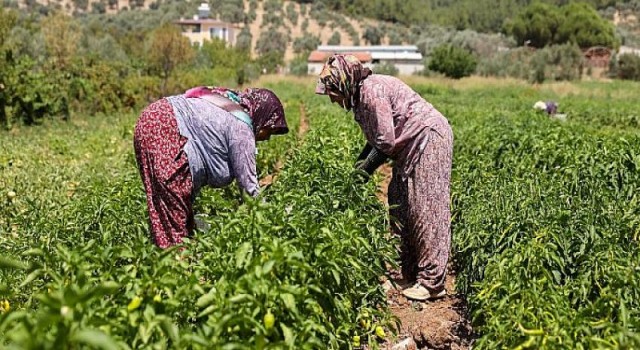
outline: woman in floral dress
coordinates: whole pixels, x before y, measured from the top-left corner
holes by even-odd
[[[355,56],[335,54],[329,58],[320,74],[315,93],[329,96],[331,101],[354,113],[355,120],[360,126],[367,140],[367,144],[356,166],[370,174],[389,157],[394,161],[393,173],[388,192],[390,215],[395,219],[391,229],[401,238],[400,255],[403,279],[415,283],[402,291],[408,299],[419,300],[437,299],[447,294],[444,285],[451,241],[450,220],[450,184],[453,148],[453,134],[447,119],[429,103],[398,78],[372,73],[370,69],[364,67]]]
[[[227,186],[235,179],[242,190],[253,197],[258,196],[259,188],[256,167],[256,141],[268,140],[273,134],[283,134],[288,132],[283,106],[278,98],[272,91],[265,89],[247,89],[241,92],[219,87],[196,87],[183,94],[160,99],[144,109],[136,123],[134,135],[134,146],[137,162],[147,198],[151,234],[156,245],[165,248],[181,243],[183,238],[194,230],[193,202],[201,187],[206,185],[217,187]]]

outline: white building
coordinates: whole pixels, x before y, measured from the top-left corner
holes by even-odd
[[[309,74],[318,74],[324,63],[329,56],[334,53],[354,54],[358,57],[364,66],[371,68],[375,73],[375,65],[383,63],[393,64],[398,70],[400,75],[410,75],[415,73],[424,69],[423,58],[416,45],[389,45],[355,46],[321,45],[309,55],[308,62],[308,68]]]
[[[618,55],[625,54],[634,54],[640,56],[640,48],[636,48],[628,46],[622,46],[619,48]]]
[[[183,36],[187,37],[191,43],[201,46],[205,40],[211,40],[215,38],[225,41],[231,45],[235,45],[237,33],[239,29],[236,25],[210,18],[210,9],[208,3],[202,3],[198,9],[198,15],[194,15],[192,19],[183,19],[173,22],[181,27]]]

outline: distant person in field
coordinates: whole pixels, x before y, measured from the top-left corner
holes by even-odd
[[[565,114],[558,113],[558,104],[553,101],[542,102],[544,101],[539,101],[534,104],[534,109],[545,112],[551,118],[563,121],[566,121],[567,115]]]
[[[550,101],[545,102],[539,101],[534,104],[534,109],[540,110],[545,112],[549,115],[551,116],[556,114],[558,106],[556,102]]]
[[[447,119],[429,103],[398,78],[372,73],[370,69],[364,68],[355,56],[335,54],[330,57],[322,69],[316,89],[317,94],[328,95],[331,101],[354,113],[356,122],[360,125],[367,142],[356,164],[357,168],[370,175],[388,158],[394,160],[393,175],[388,190],[389,213],[396,219],[391,228],[401,239],[400,255],[403,279],[416,284],[402,291],[408,299],[419,300],[437,299],[446,295],[445,280],[451,240],[450,221],[450,184],[453,148],[453,134]]]
[[[236,179],[241,190],[254,197],[258,195],[259,189],[256,166],[256,141],[268,140],[271,135],[288,133],[288,129],[282,104],[278,97],[270,90],[251,87],[241,92],[221,87],[197,87],[189,90],[184,94],[163,98],[151,104],[143,110],[135,126],[134,145],[137,162],[146,193],[151,233],[156,246],[164,248],[181,243],[183,238],[194,230],[193,202],[202,186],[224,187]]]

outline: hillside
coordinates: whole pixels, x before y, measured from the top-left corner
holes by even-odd
[[[425,46],[434,47],[433,41],[451,42],[454,36],[477,36],[479,32],[491,33],[500,31],[505,20],[527,6],[528,2],[505,1],[495,6],[494,12],[486,10],[493,8],[484,1],[423,1],[421,7],[413,0],[397,4],[382,0],[365,2],[359,1],[312,1],[301,5],[299,1],[259,0],[209,0],[213,16],[236,23],[240,29],[247,26],[251,35],[252,53],[256,57],[256,47],[261,35],[271,34],[275,31],[284,36],[287,44],[284,59],[288,61],[295,57],[294,47],[304,45],[306,51],[318,44],[327,44],[331,37],[339,36],[341,45],[368,44],[364,38],[367,28],[381,28],[377,33],[382,44],[418,44],[422,51],[429,51]],[[164,13],[163,20],[194,16],[201,1],[135,0],[36,0],[36,2],[49,8],[59,8],[70,14],[78,16],[103,13],[110,14],[128,11],[157,10]],[[640,46],[640,27],[637,22],[640,15],[640,4],[639,0],[599,2],[594,0],[589,2],[598,8],[601,15],[614,23],[623,45]],[[486,37],[475,41],[479,44],[470,44],[464,37],[457,41],[477,52],[483,52],[477,49],[480,42],[489,42]],[[48,11],[35,7],[31,1],[19,0],[19,4],[23,8],[30,4],[29,10],[44,13]],[[499,44],[483,51],[492,52]]]
[[[318,37],[322,45],[327,43],[331,36],[337,32],[340,37],[340,44],[345,45],[364,44],[362,40],[365,28],[369,25],[380,27],[381,21],[363,18],[359,20],[333,12],[328,17],[332,18],[328,21],[319,20],[312,15],[312,4],[301,5],[294,1],[282,1],[281,11],[278,15],[282,18],[282,25],[278,27],[278,31],[286,35],[289,39],[285,54],[285,61],[289,61],[295,56],[293,43],[297,39],[301,38],[306,34]],[[82,15],[99,13],[114,14],[125,11],[135,11],[155,9],[159,6],[157,1],[144,0],[37,0],[41,5],[61,9],[70,15]],[[265,4],[269,1],[253,1],[257,4],[255,20],[249,21],[248,25],[252,38],[252,54],[256,56],[256,44],[261,35],[268,27],[265,15]],[[196,12],[196,8],[203,1],[186,1],[191,9],[185,16],[189,17]],[[290,5],[297,14],[298,20],[294,24],[285,13],[289,11]],[[251,1],[244,0],[244,13],[249,12]],[[20,8],[26,8],[26,1],[19,1]],[[213,16],[220,17],[215,11],[215,7],[212,7]],[[238,28],[244,28],[245,24],[239,23]],[[382,38],[382,43],[387,42],[388,38]],[[354,41],[355,36],[359,42]],[[408,28],[402,28],[405,32]]]
[[[283,9],[287,8],[288,4],[292,3],[299,18],[295,24],[289,20],[285,20],[285,26],[281,30],[287,33],[291,38],[285,52],[285,61],[289,61],[295,56],[293,47],[293,43],[296,38],[300,38],[306,33],[312,33],[312,35],[318,36],[322,44],[326,44],[335,31],[340,34],[342,45],[354,45],[354,41],[344,27],[324,25],[320,25],[318,20],[310,17],[308,13],[302,13],[300,4],[295,2],[283,1]],[[249,24],[250,31],[252,36],[252,47],[255,51],[257,40],[264,29],[264,7],[265,3],[260,1],[256,10],[257,17],[255,21]],[[357,36],[361,39],[364,28],[367,24],[375,24],[375,21],[371,20],[358,21],[348,17],[344,18],[353,28],[358,33]],[[303,23],[308,20],[308,27],[303,30]]]

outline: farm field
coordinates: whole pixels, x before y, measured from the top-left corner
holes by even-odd
[[[196,213],[208,214],[209,232],[198,231],[183,249],[158,250],[148,239],[145,199],[133,155],[132,134],[137,113],[72,117],[71,122],[57,122],[0,133],[0,343],[2,348],[25,349],[99,348],[106,349],[307,349],[381,347],[394,337],[394,324],[380,280],[396,257],[394,239],[388,237],[386,207],[376,198],[376,183],[359,184],[352,174],[352,164],[365,140],[351,116],[313,93],[312,79],[269,78],[256,83],[274,89],[285,103],[291,133],[259,145],[258,164],[261,177],[273,179],[257,201],[240,197],[236,187],[203,191],[196,203]],[[640,103],[637,98],[638,82],[592,82],[532,86],[514,81],[471,78],[456,82],[410,78],[406,80],[450,119],[455,137],[452,192],[453,236],[452,266],[456,274],[456,291],[467,301],[475,338],[474,349],[632,349],[640,347],[640,194]],[[554,120],[531,109],[536,100],[557,100],[568,121]],[[386,329],[385,339],[375,334],[377,326]]]

